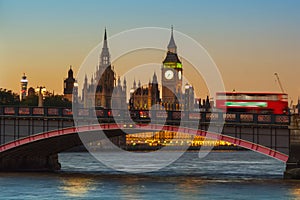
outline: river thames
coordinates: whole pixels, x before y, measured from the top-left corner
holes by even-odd
[[[283,180],[283,174],[285,167],[284,163],[250,151],[213,151],[207,157],[200,159],[197,151],[191,152],[185,153],[180,159],[163,169],[153,172],[136,174],[116,171],[111,169],[100,163],[88,153],[65,153],[59,154],[59,158],[62,165],[62,171],[54,173],[1,173],[0,183],[1,191],[0,199],[190,199],[205,199],[209,200],[214,199],[280,199],[300,199],[300,181]],[[118,159],[118,155],[111,152],[110,154]],[[147,166],[147,163],[141,163],[139,167]]]

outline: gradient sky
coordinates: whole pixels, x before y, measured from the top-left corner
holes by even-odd
[[[275,81],[274,72],[278,73],[284,88],[295,101],[300,95],[300,11],[300,1],[294,0],[244,0],[170,1],[153,0],[149,1],[121,1],[45,0],[41,1],[37,0],[0,0],[0,87],[10,89],[18,93],[20,89],[20,79],[24,71],[29,79],[29,86],[35,87],[41,85],[57,93],[63,93],[63,80],[67,75],[68,67],[72,65],[75,73],[89,52],[102,41],[104,27],[107,27],[109,36],[113,35],[126,30],[139,27],[158,27],[169,28],[172,23],[175,29],[190,36],[198,42],[206,49],[217,65],[224,79],[226,90],[251,91],[280,91],[279,86]]]

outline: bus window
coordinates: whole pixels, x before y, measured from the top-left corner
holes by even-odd
[[[281,100],[284,101],[288,101],[288,95],[284,94],[286,95],[282,95]]]
[[[226,94],[220,93],[218,93],[217,96],[217,100],[226,100],[227,98]]]

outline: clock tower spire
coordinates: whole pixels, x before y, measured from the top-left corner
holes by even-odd
[[[176,54],[177,52],[177,47],[175,43],[175,41],[173,35],[173,24],[171,27],[171,36],[168,46],[168,51]]]
[[[167,47],[168,49],[167,54],[163,62],[162,69],[162,102],[166,109],[175,110],[181,109],[179,104],[180,104],[182,93],[182,81],[183,73],[182,64],[177,54],[177,47],[175,43],[173,32],[173,25],[171,28],[171,37],[169,43]]]

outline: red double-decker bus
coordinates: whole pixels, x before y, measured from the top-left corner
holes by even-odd
[[[288,95],[285,93],[260,92],[217,92],[216,95],[216,108],[222,110],[226,112],[243,112],[254,113],[275,114],[288,114]]]

